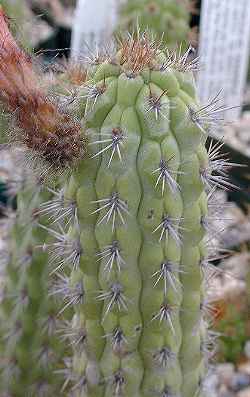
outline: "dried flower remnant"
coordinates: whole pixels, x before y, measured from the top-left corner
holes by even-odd
[[[81,126],[78,121],[47,96],[45,91],[41,88],[38,82],[41,78],[35,70],[34,63],[31,57],[18,47],[9,30],[8,25],[8,20],[2,9],[0,12],[0,99],[7,111],[13,114],[16,125],[19,131],[14,138],[32,151],[37,153],[46,161],[57,168],[72,163],[81,156],[84,151],[85,146],[81,131]]]

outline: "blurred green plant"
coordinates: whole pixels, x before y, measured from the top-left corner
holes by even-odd
[[[244,347],[250,336],[250,320],[249,316],[250,310],[250,300],[245,293],[241,295],[237,297],[235,301],[219,302],[218,306],[220,314],[217,319],[216,325],[216,329],[221,335],[218,348],[218,357],[219,361],[228,362],[232,362],[236,364],[242,360]]]
[[[194,1],[190,0],[127,0],[121,3],[119,14],[120,18],[119,25],[119,29],[122,31],[127,30],[131,33],[139,28],[141,31],[150,30],[155,37],[160,40],[170,48],[174,48],[178,45],[182,44],[183,49],[187,46],[188,42],[192,40],[192,33],[194,33],[189,24],[190,20],[191,12],[197,12]]]

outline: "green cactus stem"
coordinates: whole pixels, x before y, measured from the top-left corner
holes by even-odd
[[[65,205],[60,210],[65,211],[68,201],[75,204],[75,214],[66,230],[52,230],[51,234],[56,237],[54,245],[58,250],[52,257],[59,255],[59,262],[55,261],[55,272],[58,279],[54,293],[62,296],[62,312],[67,305],[74,306],[75,314],[65,335],[81,335],[65,368],[65,385],[71,383],[72,391],[77,397],[132,396],[145,397],[151,394],[162,397],[179,396],[186,397],[203,396],[213,336],[209,328],[212,312],[205,294],[208,274],[212,266],[208,258],[209,242],[206,237],[208,221],[208,204],[216,185],[226,186],[230,183],[225,175],[225,164],[220,158],[218,147],[211,145],[208,153],[205,147],[207,129],[214,125],[223,107],[219,107],[217,96],[206,107],[199,104],[192,72],[196,67],[196,61],[188,62],[188,54],[171,56],[144,35],[123,40],[115,55],[94,62],[89,71],[90,81],[86,87],[87,103],[84,126],[88,142],[88,158],[82,159],[64,187]]]
[[[48,297],[48,278],[47,255],[36,246],[45,240],[46,233],[35,226],[38,220],[36,212],[41,201],[48,197],[47,193],[40,194],[41,184],[26,182],[18,193],[17,200],[17,212],[10,238],[10,258],[6,267],[5,282],[5,287],[1,313],[1,334],[2,340],[1,349],[2,365],[1,363],[0,387],[1,393],[8,393],[12,396],[18,397],[31,396],[52,396],[59,388],[59,378],[55,379],[53,371],[60,359],[62,347],[55,336],[51,336],[52,328],[56,321],[57,312],[54,304]]]

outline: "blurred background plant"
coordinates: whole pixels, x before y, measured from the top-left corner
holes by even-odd
[[[197,31],[197,26],[192,26],[194,22],[193,17],[200,15],[196,0],[126,0],[121,2],[119,9],[119,17],[118,30],[124,31],[126,30],[131,33],[136,30],[139,26],[141,30],[149,29],[156,38],[160,40],[170,48],[175,48],[178,44],[182,43],[183,52],[189,43],[196,48],[198,41]]]

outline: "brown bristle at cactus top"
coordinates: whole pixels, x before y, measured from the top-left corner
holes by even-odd
[[[146,32],[140,35],[140,31],[120,40],[119,44],[121,56],[120,57],[120,65],[127,65],[127,68],[135,74],[140,72],[147,67],[151,68],[158,52],[161,46],[161,42],[157,43],[155,40],[150,40]]]
[[[18,128],[17,134],[15,134],[14,139],[22,143],[29,149],[40,154],[44,160],[56,168],[74,163],[77,159],[81,157],[85,148],[84,139],[82,138],[81,125],[76,119],[59,106],[59,104],[49,98],[44,89],[42,89],[38,82],[43,79],[35,72],[34,63],[31,57],[18,47],[9,30],[7,22],[7,18],[1,8],[0,11],[0,38],[1,42],[0,51],[0,98],[7,111],[12,113],[15,118],[15,124]]]

